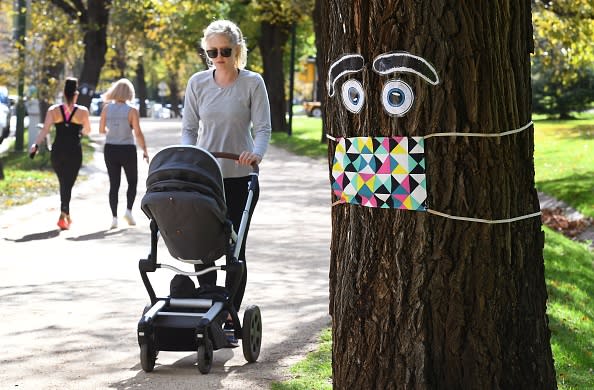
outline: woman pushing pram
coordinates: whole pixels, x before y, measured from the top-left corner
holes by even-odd
[[[188,81],[185,96],[181,144],[186,145],[196,145],[212,152],[227,152],[239,155],[239,160],[219,159],[223,176],[227,210],[235,231],[239,231],[242,215],[247,198],[252,163],[259,164],[266,151],[271,134],[270,111],[266,88],[262,77],[258,74],[245,69],[247,58],[247,47],[241,31],[232,21],[220,20],[211,23],[204,31],[200,46],[211,68],[194,74]],[[245,249],[250,220],[259,196],[259,188],[254,188],[252,206],[238,260],[246,262]],[[244,294],[248,271],[244,271],[234,298],[235,310],[239,310]],[[216,271],[197,277],[201,286],[216,285]],[[197,271],[203,269],[204,265],[195,265]],[[238,342],[230,337],[231,344]],[[225,286],[229,286],[229,279]]]
[[[246,285],[246,241],[251,217],[259,196],[258,168],[269,142],[271,130],[268,97],[262,77],[258,74],[244,69],[247,51],[241,31],[232,21],[214,21],[205,30],[201,45],[212,68],[192,75],[187,85],[182,126],[182,145],[165,148],[155,155],[149,167],[146,194],[143,198],[141,208],[151,221],[151,251],[148,258],[139,260],[139,270],[150,299],[138,324],[138,339],[142,369],[148,372],[152,371],[159,351],[196,351],[199,372],[209,373],[215,349],[237,346],[241,337],[244,356],[248,362],[256,362],[260,351],[262,326],[259,308],[254,304],[244,309],[243,326],[238,315]],[[157,297],[147,275],[159,268],[168,268],[178,273],[172,281],[170,295],[163,298]],[[194,265],[195,272],[186,272],[169,265],[157,263],[157,242],[162,237],[172,257]],[[226,271],[225,288],[216,284],[217,270]],[[192,275],[197,275],[200,286],[197,290],[190,279]],[[226,255],[225,265],[214,265],[215,260]]]

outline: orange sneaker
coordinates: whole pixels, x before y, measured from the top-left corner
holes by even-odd
[[[68,230],[70,226],[70,219],[69,215],[65,214],[66,213],[61,213],[60,217],[57,223],[58,227],[62,230]]]

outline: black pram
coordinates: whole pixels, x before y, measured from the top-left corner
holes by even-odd
[[[258,179],[258,167],[254,164],[248,196],[239,231],[235,233],[231,222],[227,217],[222,174],[216,158],[238,159],[237,155],[222,153],[212,153],[195,146],[170,146],[158,152],[151,161],[146,184],[146,193],[142,200],[141,207],[150,220],[151,248],[148,258],[139,260],[140,273],[150,299],[138,324],[138,337],[141,365],[145,372],[153,371],[158,351],[197,351],[197,363],[199,371],[204,374],[210,372],[214,351],[229,346],[222,325],[229,314],[233,320],[235,337],[241,339],[244,356],[248,362],[256,362],[260,352],[262,329],[260,310],[254,305],[245,308],[242,327],[232,301],[244,269],[244,263],[237,259],[244,238],[249,211],[252,207],[253,189]],[[146,273],[155,272],[157,268],[166,268],[175,272],[178,278],[186,278],[191,287],[182,294],[171,292],[168,297],[158,298]],[[160,235],[172,257],[185,263],[213,265],[199,272],[186,272],[170,265],[157,263],[157,244]],[[194,288],[189,276],[195,276],[218,270],[226,271],[234,282],[227,288],[219,286]],[[225,265],[216,266],[214,262],[224,255],[226,259]]]

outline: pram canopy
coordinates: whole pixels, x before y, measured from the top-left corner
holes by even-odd
[[[148,217],[155,222],[172,257],[186,262],[210,264],[229,251],[232,226],[227,217],[222,174],[216,158],[209,152],[199,147],[182,145],[167,147],[157,153],[150,163],[146,185],[146,193],[141,202],[141,208]]]

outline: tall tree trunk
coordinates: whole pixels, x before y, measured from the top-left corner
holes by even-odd
[[[171,104],[170,113],[171,111],[171,118],[176,118],[181,116],[180,110],[178,106],[180,102],[179,97],[179,84],[178,75],[174,68],[169,72],[170,76],[167,83],[170,93],[169,100]]]
[[[268,22],[261,22],[261,32],[259,40],[259,46],[263,63],[263,76],[267,89],[270,105],[272,130],[284,132],[287,128],[286,114],[287,112],[287,103],[285,99],[285,84],[283,60],[283,54],[284,48],[289,36],[287,26],[272,24]]]
[[[64,62],[60,62],[55,64],[43,63],[40,75],[42,77],[39,81],[38,97],[39,101],[40,123],[44,122],[47,111],[53,102],[56,95],[57,90],[61,90],[63,86],[61,85],[57,89],[55,80],[59,80],[64,71]]]
[[[99,80],[101,70],[105,62],[105,55],[107,51],[107,27],[108,25],[110,0],[89,0],[88,3],[86,24],[83,26],[84,32],[84,41],[85,47],[83,68],[79,77],[80,93],[78,100],[79,104],[89,107],[94,93]]]
[[[324,33],[324,25],[328,22],[323,18],[326,17],[322,13],[322,2],[325,0],[315,0],[312,18],[315,36],[315,41],[317,53],[325,53],[328,48],[324,46],[324,43],[329,44],[322,37]],[[316,55],[316,66],[317,78],[316,85],[313,87],[316,89],[315,94],[318,100],[322,100],[323,97],[324,85],[323,85],[325,78],[322,76],[326,73],[327,69],[324,64],[325,58],[321,55]],[[323,143],[327,142],[326,120],[322,120],[322,125],[321,142]],[[321,104],[322,114],[325,110],[325,105]]]
[[[147,95],[147,88],[145,78],[145,74],[143,58],[142,55],[138,60],[136,71],[136,93],[139,100],[139,115],[143,118],[147,117],[147,107],[146,103]]]
[[[556,385],[547,318],[543,252],[544,238],[539,217],[493,225],[449,219],[424,212],[371,208],[346,204],[333,206],[330,282],[330,310],[333,320],[333,380],[335,389],[555,389]],[[366,105],[358,115],[348,112],[340,101],[340,81],[334,98],[325,97],[327,132],[336,136],[423,136],[438,132],[496,133],[520,127],[531,120],[530,53],[532,49],[531,5],[529,0],[512,0],[467,2],[462,0],[444,1],[356,0],[351,2],[320,0],[320,13],[325,16],[318,54],[323,57],[324,79],[330,63],[345,53],[359,53],[365,58],[367,69],[353,76],[361,81],[366,94]],[[534,183],[533,128],[513,135],[491,138],[465,137],[442,137],[425,140],[428,201],[432,209],[450,214],[487,219],[502,219],[528,214],[540,209]],[[373,59],[382,53],[404,50],[433,63],[442,82],[435,87],[409,72],[381,76],[370,70]],[[382,107],[381,94],[383,85],[393,77],[406,81],[416,94],[411,111],[404,117],[389,117]],[[335,145],[331,143],[329,158],[333,156]]]
[[[117,42],[115,46],[115,54],[112,60],[112,65],[115,70],[117,70],[119,78],[126,78],[126,71],[128,66],[127,62],[126,49],[126,42],[122,39]]]

